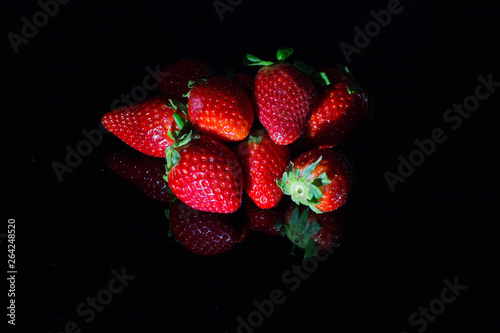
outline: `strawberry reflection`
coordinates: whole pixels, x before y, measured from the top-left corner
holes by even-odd
[[[304,258],[314,256],[319,253],[327,251],[340,246],[342,231],[342,218],[339,211],[334,211],[326,213],[318,214],[312,211],[306,206],[293,203],[289,205],[284,215],[284,223],[281,229],[284,233],[292,242],[296,246],[300,247],[305,251]]]
[[[306,206],[298,206],[290,200],[289,196],[284,196],[277,206],[269,209],[263,209],[257,206],[245,192],[241,209],[234,213],[228,214],[223,214],[199,211],[190,207],[179,200],[173,195],[163,177],[165,173],[164,159],[148,156],[132,149],[124,149],[108,155],[105,160],[107,167],[128,181],[150,198],[166,203],[170,203],[170,207],[166,211],[172,233],[182,246],[197,255],[211,256],[226,253],[247,238],[248,231],[263,233],[279,237],[285,236],[289,239],[295,248],[302,248],[305,253],[305,257],[312,256],[339,246],[342,232],[342,223],[341,212],[337,211],[320,214],[308,210]]]
[[[245,219],[249,229],[255,231],[261,232],[275,236],[285,236],[293,243],[293,254],[297,246],[304,251],[304,258],[314,256],[320,253],[339,247],[343,230],[342,227],[343,219],[341,214],[338,210],[326,213],[318,214],[310,210],[307,206],[301,205],[297,205],[285,196],[276,207],[269,209],[262,209],[257,206],[248,195],[244,195],[243,199],[246,215]]]
[[[211,256],[225,253],[232,249],[235,245],[243,240],[246,236],[246,229],[235,213],[229,214],[223,214],[199,211],[190,207],[179,200],[174,200],[166,214],[169,220],[171,232],[179,242],[181,244],[190,251],[199,255]]]
[[[246,215],[245,220],[248,226],[249,230],[258,231],[277,236],[281,235],[280,229],[275,225],[283,221],[284,214],[287,208],[287,204],[290,202],[287,197],[283,197],[279,204],[273,208],[265,209],[259,208],[246,192],[243,194],[243,204]]]
[[[163,177],[165,173],[165,159],[149,156],[132,149],[127,149],[118,151],[112,154],[107,155],[105,161],[106,166],[125,179],[147,196],[158,201],[163,202],[170,203],[175,197],[169,188]]]

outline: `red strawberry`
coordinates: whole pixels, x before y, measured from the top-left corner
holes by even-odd
[[[167,174],[166,178],[172,191],[176,197],[191,207],[199,210],[220,213],[233,213],[241,206],[243,186],[243,176],[239,162],[231,149],[219,141],[211,137],[203,135],[194,135],[190,133],[183,136],[172,146],[167,149]]]
[[[343,142],[353,134],[358,128],[369,116],[369,101],[368,96],[355,82],[349,75],[347,68],[342,72],[332,68],[328,68],[322,70],[328,77],[330,84],[319,88],[318,93],[318,99],[309,119],[303,130],[303,135],[296,143],[301,147],[308,149],[327,146],[332,147],[337,145]]]
[[[159,96],[147,99],[137,105],[120,108],[109,112],[104,115],[101,120],[104,127],[128,145],[141,152],[148,155],[158,157],[164,157],[166,148],[174,143],[174,139],[167,134],[179,130],[174,115],[177,111],[169,106],[167,101]]]
[[[282,236],[280,228],[279,229],[276,225],[272,225],[260,231],[262,232],[269,235],[275,236],[277,237]]]
[[[205,81],[195,84],[189,94],[188,107],[189,119],[195,129],[202,134],[210,135],[222,141],[238,141],[242,140],[249,134],[254,118],[254,113],[251,98],[242,86],[234,82],[223,76],[216,76]]]
[[[242,238],[243,226],[232,215],[203,212],[192,208],[176,199],[171,205],[170,210],[166,212],[170,223],[170,229],[180,243],[190,251],[196,254],[208,256],[222,254],[227,252],[233,248]]]
[[[292,204],[284,215],[284,222],[282,229],[287,237],[297,246],[305,250],[304,258],[315,256],[320,252],[327,251],[340,245],[340,239],[342,231],[341,220],[337,212],[332,212],[321,214],[317,214],[305,206],[301,205]]]
[[[283,222],[284,213],[287,207],[287,204],[281,204],[285,201],[281,201],[280,204],[275,207],[267,209],[263,209],[257,206],[251,198],[247,194],[243,194],[243,202],[245,209],[247,219],[248,223],[248,229],[256,231],[267,231],[271,232],[276,228],[272,228],[279,222]]]
[[[182,96],[189,92],[190,88],[188,86],[189,81],[196,81],[204,79],[213,73],[212,67],[202,62],[189,59],[182,59],[174,63],[173,63],[166,67],[161,72],[161,79],[158,85],[158,90],[159,94],[167,98],[177,100],[181,100],[186,99]]]
[[[287,145],[292,143],[300,136],[310,114],[317,97],[317,93],[312,81],[309,76],[291,64],[283,62],[292,54],[293,49],[280,49],[277,56],[278,63],[263,61],[251,54],[247,55],[247,59],[251,62],[249,65],[265,65],[258,72],[255,78],[254,89],[254,96],[256,107],[256,113],[260,121],[267,130],[272,140],[276,143],[282,145]]]
[[[350,192],[353,180],[353,167],[350,161],[346,157],[330,148],[311,150],[300,155],[288,166],[286,171],[278,182],[285,195],[291,195],[292,200],[296,203],[308,206],[316,213],[329,212],[337,209],[345,203]]]
[[[136,150],[128,149],[107,156],[105,162],[108,167],[122,177],[126,179],[150,198],[163,202],[170,203],[175,197],[164,180],[163,178],[165,171],[165,160],[163,159],[144,155]]]
[[[240,142],[236,148],[236,154],[241,164],[243,170],[244,184],[244,188],[248,194],[259,207],[264,209],[276,206],[283,196],[282,190],[278,187],[276,182],[282,175],[290,160],[290,150],[288,146],[278,145],[272,141],[264,129],[260,129],[252,132],[244,141]]]

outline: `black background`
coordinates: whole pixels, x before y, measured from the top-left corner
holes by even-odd
[[[388,1],[243,1],[220,20],[211,1],[151,1],[121,2],[73,1],[60,7],[58,12],[16,55],[7,38],[3,38],[4,72],[2,123],[4,198],[2,205],[3,234],[9,217],[17,220],[17,327],[21,332],[63,332],[67,322],[75,321],[83,332],[236,332],[239,316],[246,318],[256,308],[251,302],[266,300],[275,288],[283,291],[286,299],[254,332],[418,332],[408,321],[409,316],[440,296],[446,279],[468,286],[424,331],[429,332],[490,332],[498,330],[498,256],[498,171],[498,89],[455,131],[443,119],[444,111],[474,93],[480,75],[500,82],[497,11],[491,2],[441,4],[403,0],[403,9],[359,54],[352,55],[351,70],[375,102],[374,117],[352,140],[338,148],[355,164],[358,176],[355,193],[341,210],[346,228],[342,246],[316,268],[295,292],[281,276],[300,262],[302,258],[290,256],[288,243],[270,236],[254,234],[228,254],[215,257],[198,257],[167,237],[168,225],[163,212],[167,205],[148,198],[103,165],[105,156],[124,146],[110,134],[60,183],[51,166],[53,161],[64,163],[67,145],[74,148],[84,137],[81,130],[98,128],[100,119],[114,100],[143,82],[147,66],[166,65],[185,56],[208,62],[221,72],[230,67],[240,69],[243,56],[249,51],[265,59],[273,59],[278,46],[294,46],[296,57],[317,68],[346,61],[338,45],[342,42],[353,44],[355,26],[362,28],[372,19],[369,11],[385,9]],[[442,128],[449,138],[392,193],[384,177],[385,171],[397,172],[399,154],[407,157],[416,147],[413,140],[429,138],[433,128]],[[78,305],[108,286],[112,269],[122,270],[136,277],[88,324],[75,311]],[[3,33],[20,33],[23,15],[30,19],[41,7],[34,1],[22,1],[3,9]]]

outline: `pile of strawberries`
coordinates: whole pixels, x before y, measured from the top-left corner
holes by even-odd
[[[156,179],[153,186],[162,187],[157,193],[171,203],[167,213],[171,232],[180,243],[191,251],[201,255],[212,255],[224,253],[246,238],[248,230],[261,231],[278,236],[287,236],[297,246],[303,249],[307,258],[338,244],[340,225],[335,211],[347,201],[353,182],[353,166],[348,159],[333,148],[347,140],[369,116],[369,98],[346,68],[341,66],[325,68],[318,71],[300,61],[289,61],[294,49],[282,48],[277,51],[277,62],[264,61],[251,54],[246,55],[244,65],[260,67],[254,76],[241,72],[218,75],[205,63],[188,59],[179,60],[163,69],[163,80],[158,87],[158,94],[132,106],[126,106],[106,113],[102,118],[103,125],[118,138],[142,154],[138,156],[112,157],[107,160],[108,166],[128,178],[135,178],[122,170],[128,165],[135,167],[141,160],[154,166],[155,172],[142,176],[153,177],[161,171],[162,180]]]

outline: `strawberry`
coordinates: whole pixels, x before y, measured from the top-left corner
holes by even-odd
[[[165,160],[163,159],[144,155],[136,150],[128,149],[106,156],[105,162],[106,166],[128,181],[134,186],[140,190],[149,197],[158,201],[170,203],[175,197],[166,183],[163,178],[165,170]]]
[[[189,59],[181,59],[176,62],[171,64],[163,69],[161,72],[161,79],[158,85],[158,91],[160,95],[165,97],[165,98],[177,100],[185,100],[184,95],[189,92],[190,88],[188,86],[189,81],[195,81],[204,79],[213,73],[212,67],[202,62]]]
[[[288,145],[295,141],[302,134],[302,129],[306,123],[317,97],[317,93],[312,81],[309,76],[290,63],[284,61],[292,54],[293,49],[286,48],[278,50],[277,56],[278,62],[276,63],[261,60],[253,55],[247,54],[248,65],[263,66],[258,72],[255,78],[254,87],[254,98],[256,106],[256,113],[261,123],[267,130],[272,140],[276,143],[282,145]]]
[[[327,251],[340,245],[340,239],[342,231],[341,219],[336,211],[322,214],[317,214],[305,206],[301,205],[292,204],[284,215],[284,223],[282,227],[283,233],[297,246],[305,250],[304,258],[315,256],[321,252]]]
[[[254,131],[243,141],[238,144],[235,151],[243,169],[244,185],[245,190],[258,207],[265,209],[275,207],[281,199],[283,195],[282,190],[278,187],[276,182],[282,175],[290,160],[290,150],[288,146],[278,145],[272,141],[264,129]]]
[[[204,135],[194,135],[190,132],[178,139],[175,144],[167,148],[166,152],[167,164],[166,169],[168,174],[164,177],[168,182],[170,187],[175,196],[191,207],[198,210],[219,213],[233,213],[241,206],[243,186],[243,178],[240,164],[232,150],[221,142],[211,137]]]
[[[250,97],[244,88],[239,84],[223,76],[216,76],[206,80],[195,84],[189,93],[188,106],[189,119],[194,129],[200,133],[212,136],[217,139],[223,141],[239,141],[244,139],[249,133],[253,123],[254,117],[253,105]]]
[[[240,242],[243,236],[243,226],[232,215],[226,214],[220,214],[200,211],[192,208],[178,200],[175,200],[166,212],[171,231],[178,241],[186,248],[193,253],[200,255],[211,256],[225,253],[232,249],[236,244]]]
[[[168,105],[168,101],[161,97],[157,96],[152,98],[149,98],[136,105],[123,107],[109,112],[104,115],[101,120],[104,127],[113,134],[133,148],[145,154],[156,157],[164,157],[166,148],[174,143],[173,137],[169,136],[169,132],[174,132],[180,129],[178,124],[180,115],[177,116],[176,110]]]
[[[259,231],[269,235],[278,237],[282,236],[281,230],[276,225],[272,225],[264,229],[263,229]]]
[[[306,149],[310,149],[327,146],[332,147],[344,142],[348,138],[350,137],[369,116],[369,99],[367,95],[354,80],[345,66],[342,71],[332,68],[327,68],[322,70],[328,77],[330,84],[318,88],[318,99],[307,123],[304,128],[302,137],[296,142],[298,146]]]
[[[350,161],[340,153],[330,148],[316,149],[301,154],[290,163],[278,184],[286,195],[290,195],[292,200],[298,204],[302,204],[309,207],[316,213],[329,212],[337,209],[345,203],[350,192],[353,180],[353,167]]]
[[[278,222],[282,222],[284,213],[287,207],[287,204],[281,204],[285,201],[280,201],[279,205],[272,208],[267,209],[263,209],[257,206],[253,200],[245,193],[243,196],[243,202],[245,209],[246,215],[246,219],[248,223],[248,229],[256,231],[268,231],[272,232],[274,227]],[[280,229],[275,229],[278,231]]]

